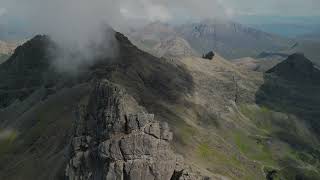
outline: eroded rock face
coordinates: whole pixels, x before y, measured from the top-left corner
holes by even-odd
[[[75,124],[75,130],[71,145],[71,157],[66,169],[66,177],[71,180],[135,180],[158,180],[181,179],[188,179],[189,174],[184,171],[184,166],[182,157],[178,156],[171,150],[169,142],[172,140],[172,133],[169,129],[168,124],[163,122],[158,122],[154,120],[154,115],[146,113],[136,102],[133,98],[127,95],[121,88],[106,81],[102,81],[97,83],[93,91],[87,106],[80,106],[78,113],[78,118]]]

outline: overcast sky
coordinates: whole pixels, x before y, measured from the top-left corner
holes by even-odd
[[[34,8],[35,12],[39,12],[39,8],[49,5],[54,8],[54,4],[64,4],[71,9],[74,3],[84,4],[90,8],[97,5],[97,7],[104,6],[114,6],[113,10],[119,10],[124,16],[134,18],[145,18],[151,20],[166,20],[180,15],[201,16],[206,16],[210,17],[215,16],[227,16],[229,17],[241,15],[256,15],[291,16],[316,16],[320,15],[320,0],[116,0],[85,0],[87,1],[80,0],[77,2],[73,0],[63,0],[65,1],[57,0],[0,0],[0,16],[7,14],[14,16],[20,16],[22,12],[26,13],[25,11],[27,7],[29,11]],[[112,10],[108,7],[104,7],[109,11]],[[74,4],[75,8],[80,6]]]
[[[22,24],[28,26],[27,28],[31,28],[31,32],[54,34],[59,36],[64,35],[61,39],[72,38],[77,40],[87,36],[84,34],[93,34],[101,23],[107,23],[116,29],[120,29],[124,26],[131,25],[133,19],[143,21],[167,21],[171,22],[196,19],[200,18],[221,18],[236,19],[241,16],[320,16],[320,0],[0,0],[0,24],[11,23]]]
[[[96,56],[88,47],[92,42],[99,43],[100,39],[105,39],[105,31],[101,31],[101,24],[109,24],[115,29],[121,31],[132,22],[136,23],[144,21],[159,21],[170,22],[206,18],[222,18],[235,19],[240,16],[320,16],[320,0],[0,0],[0,25],[12,24],[17,25],[21,24],[26,28],[28,32],[35,33],[48,34],[66,49],[71,48],[83,53],[83,59],[91,59],[86,56]],[[61,53],[61,58],[56,61],[59,66],[66,67],[74,67],[75,62],[70,63],[64,60],[69,55]]]
[[[320,10],[319,12],[320,4],[320,0],[220,0],[225,6],[231,8],[235,13],[244,14],[264,15],[268,15],[289,16],[316,16],[320,15]]]
[[[19,23],[26,24],[37,32],[63,34],[67,37],[71,37],[75,34],[81,34],[92,33],[93,29],[101,24],[101,22],[110,24],[116,29],[135,21],[130,21],[133,19],[137,20],[158,21],[170,22],[205,18],[225,18],[237,20],[239,16],[320,16],[320,0],[0,0],[0,25],[1,23],[1,17],[6,17],[8,23]],[[79,33],[74,31],[80,31]]]

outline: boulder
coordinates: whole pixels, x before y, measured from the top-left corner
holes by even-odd
[[[215,54],[213,51],[212,51],[208,52],[208,53],[203,55],[202,58],[205,59],[212,60],[214,58]]]

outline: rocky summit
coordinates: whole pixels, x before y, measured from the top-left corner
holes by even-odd
[[[77,112],[78,117],[75,123],[75,128],[70,149],[70,160],[66,169],[66,177],[71,180],[86,179],[115,179],[120,180],[124,179],[137,180],[168,179],[192,180],[205,178],[200,175],[189,172],[184,163],[182,156],[175,155],[170,146],[170,141],[172,141],[173,135],[167,123],[155,121],[153,114],[149,114],[141,107],[137,103],[134,99],[127,94],[122,88],[111,83],[106,80],[101,80],[95,84],[95,87],[91,94],[87,104],[81,104]]]

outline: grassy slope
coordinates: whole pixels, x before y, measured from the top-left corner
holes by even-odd
[[[233,104],[228,101],[234,99],[234,81],[233,77],[229,75],[234,73],[236,78],[244,79],[239,70],[231,64],[221,58],[217,55],[213,61],[209,61],[196,58],[188,58],[179,60],[169,61],[162,59],[163,63],[173,64],[164,67],[178,67],[180,70],[167,68],[163,69],[162,73],[169,73],[173,70],[178,72],[182,70],[190,75],[192,79],[188,79],[180,74],[174,73],[170,76],[173,82],[169,79],[163,82],[171,84],[169,87],[162,87],[162,85],[156,88],[164,89],[169,88],[165,92],[170,94],[163,97],[171,96],[172,91],[178,90],[180,86],[186,88],[185,81],[191,85],[191,91],[186,91],[182,89],[178,91],[179,97],[172,101],[169,99],[157,97],[157,93],[150,87],[148,87],[148,81],[142,81],[132,79],[137,70],[142,77],[149,73],[140,68],[141,62],[139,68],[125,73],[117,72],[112,75],[114,82],[119,83],[128,88],[133,95],[138,99],[143,99],[139,102],[145,106],[149,112],[155,113],[158,119],[169,122],[175,134],[175,147],[178,152],[182,154],[191,162],[204,171],[208,171],[214,174],[218,174],[237,179],[260,179],[264,176],[262,171],[258,164],[250,160],[239,151],[234,143],[229,140],[225,130],[229,124],[225,124],[220,116]],[[254,99],[244,92],[243,98],[254,100]],[[245,86],[255,86],[252,82]],[[146,67],[143,63],[142,67]],[[153,68],[157,68],[156,64]],[[134,84],[127,84],[130,82]],[[148,102],[149,99],[153,101]],[[254,92],[250,93],[254,95]]]
[[[231,60],[231,62],[237,66],[248,70],[261,72],[265,72],[269,70],[270,69],[275,66],[283,60],[279,59],[275,59],[277,58],[271,59],[255,59],[250,57],[247,57],[243,58]]]
[[[194,118],[182,113],[185,119],[190,119],[186,122],[192,125],[196,132],[191,136],[191,140],[185,140],[186,144],[176,144],[177,148],[194,162],[198,163],[199,166],[212,172],[221,174],[234,179],[260,179],[264,176],[259,163],[250,160],[237,146],[237,142],[232,139],[238,129],[238,122],[234,122],[235,120],[224,117],[229,108],[233,108],[234,104],[231,102],[234,98],[236,89],[235,86],[234,78],[241,83],[247,77],[242,72],[221,58],[217,55],[212,61],[208,61],[200,59],[183,59],[182,62],[186,64],[192,75],[196,84],[195,92],[191,100],[195,107],[192,107],[190,111],[194,113]],[[196,149],[193,151],[183,152],[183,149]],[[244,83],[249,87],[256,85]],[[178,132],[177,137],[181,136]],[[247,95],[243,94],[244,98]]]
[[[155,113],[157,119],[169,122],[175,134],[173,147],[200,170],[218,177],[223,176],[233,179],[264,179],[267,172],[274,170],[281,171],[276,176],[288,176],[300,171],[307,176],[313,176],[317,174],[318,160],[314,161],[311,153],[298,150],[277,137],[277,133],[289,130],[297,133],[295,139],[309,139],[310,143],[317,144],[314,136],[305,125],[292,115],[278,112],[267,107],[255,105],[255,93],[263,83],[262,73],[250,72],[238,68],[218,56],[211,61],[195,58],[188,58],[172,61],[160,60],[159,64],[150,59],[152,66],[145,66],[146,61],[139,62],[124,73],[119,70],[113,72],[110,79],[122,85],[143,105],[151,112]],[[0,173],[0,177],[7,179],[20,179],[24,177],[34,177],[39,172],[39,178],[46,179],[53,176],[57,178],[63,174],[65,159],[64,155],[71,127],[73,109],[88,92],[87,87],[78,87],[64,91],[47,99],[26,112],[18,122],[29,125],[24,131],[19,131],[19,124],[9,132],[1,142],[0,164],[6,164],[5,170]],[[176,77],[175,81],[168,84],[168,80],[156,83],[160,89],[167,88],[166,92],[155,91],[158,87],[148,78],[157,78],[153,71],[162,71],[161,80],[167,77]],[[175,93],[172,88],[183,81],[187,81],[192,84],[192,91],[179,90],[180,86],[174,87],[180,91]],[[193,78],[177,73],[183,69]],[[134,77],[147,78],[142,81]],[[237,105],[233,102],[238,95]],[[43,169],[41,173],[37,170],[41,167]],[[137,72],[141,76],[135,76]],[[179,97],[174,96],[178,93]]]
[[[168,121],[175,134],[174,148],[189,161],[193,163],[202,170],[213,174],[226,176],[232,179],[264,179],[270,169],[280,171],[279,176],[287,176],[297,172],[292,168],[300,168],[300,176],[309,176],[309,169],[316,169],[318,165],[310,165],[307,169],[303,169],[304,162],[296,161],[293,157],[302,152],[284,140],[279,132],[285,132],[289,130],[295,132],[299,128],[302,132],[293,136],[295,140],[315,139],[316,136],[307,126],[302,119],[297,118],[294,114],[285,111],[279,114],[275,109],[256,106],[256,95],[265,82],[263,74],[258,72],[250,72],[236,67],[229,62],[217,55],[212,61],[205,60],[198,58],[187,58],[171,60],[162,59],[156,64],[151,58],[147,61],[135,61],[127,71],[115,71],[112,75],[112,81],[120,84],[126,88],[148,111],[156,114],[156,118],[163,121]],[[294,117],[298,120],[290,118],[283,122],[283,117]],[[291,121],[296,122],[293,126],[286,126],[292,124]],[[267,125],[258,125],[265,122]],[[312,143],[319,144],[316,140]],[[233,102],[237,100],[237,105]],[[268,126],[268,121],[272,126]],[[257,121],[260,117],[261,121]]]
[[[259,129],[260,133],[256,133],[252,136],[244,135],[236,136],[240,150],[246,154],[251,158],[261,162],[264,166],[264,170],[277,170],[277,176],[288,179],[293,179],[299,176],[305,179],[316,179],[320,177],[319,168],[319,157],[315,157],[313,153],[303,148],[294,146],[282,139],[286,136],[295,141],[300,141],[306,144],[309,144],[315,147],[319,146],[319,143],[315,137],[316,137],[304,123],[299,119],[294,116],[274,111],[265,107],[245,104],[240,106],[240,113],[243,115]],[[257,149],[262,151],[257,154]],[[279,137],[280,132],[282,137]]]
[[[195,85],[195,92],[193,96],[189,97],[192,105],[187,108],[183,107],[175,108],[174,112],[176,116],[180,116],[185,125],[181,129],[181,124],[175,125],[177,140],[176,149],[204,169],[230,177],[234,179],[261,179],[273,170],[278,172],[272,175],[288,179],[299,177],[314,179],[319,178],[319,157],[316,156],[317,152],[309,149],[300,148],[285,140],[286,136],[290,138],[295,142],[299,142],[310,145],[315,151],[319,144],[316,134],[309,128],[307,119],[301,117],[297,117],[294,112],[286,111],[279,112],[279,110],[265,106],[256,105],[255,100],[251,100],[260,89],[261,85],[264,81],[261,73],[249,72],[239,70],[232,65],[217,56],[213,61],[207,61],[199,59],[183,59],[182,61],[191,72]],[[236,107],[233,103],[227,102],[233,100],[232,94],[234,90],[233,80],[232,76],[234,76],[239,86],[239,100]],[[307,111],[307,106],[302,106],[300,111]],[[216,115],[210,115],[213,111]]]

